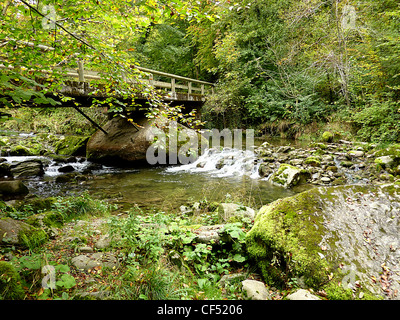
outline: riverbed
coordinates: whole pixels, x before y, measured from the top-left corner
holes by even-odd
[[[266,179],[262,179],[258,174],[259,163],[254,153],[250,151],[226,148],[222,150],[210,149],[194,163],[186,166],[146,166],[127,168],[121,168],[117,166],[104,166],[91,163],[84,158],[76,157],[61,163],[46,157],[4,157],[9,163],[18,162],[34,159],[40,159],[44,164],[44,176],[23,178],[31,193],[40,197],[77,195],[86,192],[96,197],[105,199],[119,205],[123,209],[128,209],[134,205],[147,209],[152,208],[167,210],[174,210],[183,205],[197,201],[238,202],[256,208],[260,207],[277,199],[290,196],[304,190],[305,186],[289,190],[273,185]],[[66,182],[58,178],[72,173],[79,178]],[[72,172],[68,173],[59,172],[69,166]],[[220,165],[223,160],[223,166]]]

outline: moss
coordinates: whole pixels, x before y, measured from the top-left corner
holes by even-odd
[[[365,288],[357,288],[353,293],[353,290],[349,288],[344,288],[339,281],[339,277],[336,281],[331,281],[323,288],[327,295],[327,300],[382,300],[384,297],[374,295]]]
[[[33,226],[38,228],[49,227],[61,228],[63,226],[64,222],[63,216],[59,213],[57,212],[49,211],[42,214],[38,214],[30,216],[27,220],[26,223]]]
[[[87,142],[89,139],[89,137],[71,136],[67,136],[63,139],[59,140],[60,141],[56,144],[55,149],[56,153],[60,155],[68,155],[72,156],[81,155],[85,155],[86,151],[86,146]]]
[[[323,143],[317,142],[315,143],[311,143],[309,147],[314,148],[318,148],[322,150],[326,150],[327,149],[327,145]]]
[[[348,288],[346,289],[342,286],[333,282],[330,282],[324,289],[327,295],[327,299],[330,300],[352,300],[353,298],[353,292],[352,290]]]
[[[4,261],[0,261],[0,299],[9,300],[22,300],[24,297],[24,291],[21,284],[21,280],[19,274],[11,264]]]
[[[273,182],[279,185],[286,186],[288,174],[284,172],[288,169],[299,171],[299,169],[295,167],[288,164],[281,164],[278,170],[272,177],[272,182]]]
[[[315,167],[319,167],[321,164],[320,158],[313,156],[309,157],[304,161],[304,163]]]
[[[12,147],[10,151],[10,155],[13,156],[30,156],[34,155],[34,152],[30,149],[24,146],[18,145],[13,147]]]
[[[322,140],[323,142],[327,142],[329,143],[333,141],[334,135],[330,132],[329,131],[325,131],[322,135]]]
[[[30,199],[32,200],[22,202],[19,206],[15,206],[17,210],[23,210],[26,205],[29,205],[32,210],[32,211],[39,212],[51,210],[52,206],[56,203],[57,199],[54,197],[50,197],[44,199],[38,198]]]
[[[387,148],[380,150],[376,152],[376,157],[387,156],[392,156],[396,158],[400,158],[400,144],[395,144]]]
[[[26,247],[31,250],[35,249],[43,244],[48,240],[48,236],[44,230],[36,228],[32,226],[33,227],[22,229],[18,234],[18,239],[20,244]]]
[[[327,262],[316,253],[320,251],[318,244],[321,240],[322,217],[318,214],[319,200],[319,192],[313,189],[290,198],[280,199],[261,209],[256,218],[255,224],[246,237],[246,243],[249,254],[257,263],[265,280],[271,285],[282,286],[286,280],[291,278],[305,276],[307,286],[316,287],[327,279]]]

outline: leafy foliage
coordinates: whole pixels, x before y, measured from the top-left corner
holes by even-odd
[[[179,267],[181,276],[186,272],[188,276],[187,282],[196,281],[201,290],[210,290],[210,295],[214,295],[213,286],[222,276],[237,268],[247,267],[247,255],[245,245],[245,230],[250,227],[250,222],[246,221],[227,224],[222,232],[225,236],[220,241],[209,244],[201,243],[196,241],[197,235],[195,231],[198,225],[194,225],[190,217],[172,215],[161,212],[146,215],[138,209],[133,209],[125,220],[111,219],[111,234],[118,234],[120,239],[113,245],[126,249],[126,259],[127,269],[125,281],[133,282],[134,291],[127,291],[124,296],[146,299],[174,299],[188,295],[188,286],[183,287],[178,284],[182,280],[177,280],[170,274],[170,270],[165,268],[169,260]],[[167,288],[175,288],[175,295]]]
[[[100,72],[102,79],[93,84],[95,94],[100,91],[109,93],[110,99],[96,100],[96,104],[104,104],[111,107],[111,111],[119,112],[137,106],[127,102],[140,94],[148,99],[150,108],[161,108],[168,109],[169,105],[161,101],[160,96],[148,83],[143,81],[144,75],[135,68],[136,61],[133,53],[135,43],[146,36],[148,28],[154,24],[162,23],[164,19],[176,17],[177,21],[202,17],[203,13],[199,9],[199,5],[194,1],[176,1],[172,3],[163,0],[141,1],[131,1],[125,0],[111,3],[106,1],[66,1],[59,3],[48,0],[42,1],[4,1],[0,7],[1,24],[0,39],[0,59],[2,66],[0,80],[0,105],[7,107],[26,105],[54,105],[71,98],[63,96],[59,90],[65,84],[67,68],[76,69],[76,61],[84,61],[86,68]],[[127,84],[126,79],[132,80],[135,85]],[[177,51],[171,46],[172,52]],[[43,76],[44,71],[48,76]]]

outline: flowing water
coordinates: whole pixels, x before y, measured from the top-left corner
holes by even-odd
[[[253,151],[226,148],[221,150],[213,148],[208,150],[195,162],[188,165],[165,167],[120,168],[116,167],[93,167],[92,163],[84,159],[78,159],[74,162],[60,164],[50,159],[43,157],[5,157],[8,162],[22,161],[33,158],[40,158],[45,164],[45,176],[26,179],[25,182],[32,193],[42,197],[55,196],[75,195],[86,191],[93,195],[110,200],[126,209],[135,204],[147,208],[156,207],[166,209],[175,209],[184,204],[205,199],[209,201],[237,201],[253,207],[258,208],[277,199],[293,195],[304,190],[296,189],[288,190],[275,186],[259,177],[258,172],[259,164]],[[76,183],[61,183],[56,181],[57,177],[64,174],[59,172],[59,168],[70,164],[77,173],[82,173],[86,178]],[[90,175],[85,171],[90,168]]]

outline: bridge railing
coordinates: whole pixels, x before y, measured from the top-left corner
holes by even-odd
[[[137,66],[132,67],[146,74],[148,79],[143,79],[140,81],[145,81],[155,88],[166,90],[166,98],[172,100],[204,100],[206,93],[214,93],[214,84],[209,82],[189,78],[146,68]],[[78,81],[82,83],[90,83],[90,81],[95,80],[100,81],[105,80],[100,72],[90,70],[86,70],[83,61],[78,60],[76,69],[69,68],[63,69],[59,67],[55,67],[54,69],[60,71],[65,72],[64,76]],[[11,70],[15,68],[9,65],[8,67],[0,62],[0,69],[7,69]],[[124,81],[128,83],[134,84],[136,81],[123,76]],[[168,78],[169,82],[156,80],[154,76],[158,76],[164,78]],[[40,73],[47,75],[52,73],[52,71],[41,70]]]

